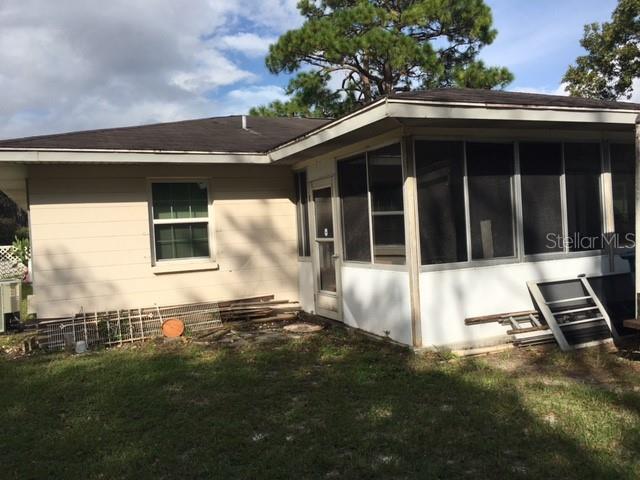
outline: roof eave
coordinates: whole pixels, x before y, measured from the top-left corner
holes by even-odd
[[[358,128],[364,127],[385,118],[414,118],[460,120],[490,120],[562,123],[577,123],[634,125],[638,114],[638,110],[555,106],[541,106],[486,103],[453,102],[392,98],[384,98],[348,115],[336,120],[304,135],[272,149],[269,153],[272,162],[277,162],[327,141],[331,140]]]
[[[142,150],[73,149],[45,149],[1,147],[0,152],[0,162],[35,163],[109,163],[116,164],[139,163],[168,163],[185,164],[190,163],[213,164],[235,163],[242,164],[269,164],[270,160],[267,154],[250,152],[217,152]]]

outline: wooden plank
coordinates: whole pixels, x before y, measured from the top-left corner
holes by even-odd
[[[640,330],[640,319],[636,318],[637,319],[632,319],[624,320],[623,323],[624,327],[634,329]]]
[[[465,319],[465,325],[472,325],[488,323],[497,322],[505,320],[511,317],[521,317],[533,315],[537,315],[537,310],[527,310],[525,311],[510,312],[495,314],[487,315],[483,316],[471,317]]]
[[[548,330],[550,328],[547,326],[533,326],[531,327],[522,327],[524,328],[511,329],[506,332],[509,335],[513,335],[538,331]]]

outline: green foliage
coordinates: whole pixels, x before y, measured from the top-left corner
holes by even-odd
[[[14,239],[12,246],[12,251],[13,255],[17,257],[24,266],[28,266],[28,262],[31,256],[30,246],[28,238],[18,238],[17,235]]]
[[[562,80],[567,83],[567,90],[574,96],[612,100],[622,97],[630,98],[632,91],[632,81],[640,77],[640,0],[620,0],[612,15],[611,21],[600,24],[594,23],[585,26],[583,39],[579,42],[588,53],[577,58],[575,65],[570,65]]]
[[[293,73],[304,67],[311,67],[313,71],[300,73],[288,84],[287,93],[293,97],[287,102],[277,102],[253,109],[251,113],[272,116],[289,115],[338,116],[397,89],[453,87],[488,88],[505,87],[514,77],[505,67],[488,67],[476,59],[481,48],[493,42],[497,32],[493,28],[490,8],[481,0],[301,0],[297,6],[306,20],[300,28],[286,32],[270,48],[265,62],[272,73]],[[331,88],[328,83],[331,74],[336,74],[342,81],[338,88]]]
[[[355,98],[351,92],[343,98],[340,92],[331,91],[328,87],[329,74],[320,72],[303,72],[289,82],[286,92],[291,98],[288,102],[274,101],[268,106],[253,107],[250,111],[250,115],[255,115],[275,117],[290,116],[321,117],[339,116],[351,110],[356,104]]]
[[[28,239],[29,237],[29,228],[25,226],[18,226],[15,232],[15,236],[19,239]]]

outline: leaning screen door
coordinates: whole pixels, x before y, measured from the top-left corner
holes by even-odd
[[[338,276],[336,270],[336,247],[334,238],[333,205],[332,187],[330,183],[312,188],[312,196],[314,219],[314,268],[316,280],[315,285],[315,294],[316,312],[321,315],[338,319],[337,282]]]

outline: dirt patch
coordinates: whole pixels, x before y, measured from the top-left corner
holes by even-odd
[[[274,344],[283,342],[313,334],[327,327],[328,323],[322,318],[307,314],[303,314],[294,319],[259,322],[253,321],[228,323],[212,331],[187,339],[190,343],[240,348],[254,344]]]
[[[607,388],[615,384],[625,384],[630,385],[637,382],[638,374],[640,374],[640,349],[637,343],[618,348],[612,345],[588,348],[570,352],[562,352],[555,346],[534,347],[521,349],[515,349],[495,355],[489,355],[483,358],[483,362],[496,369],[514,376],[537,378],[546,385],[554,382],[553,377],[562,376],[564,382],[584,383],[598,385]]]
[[[20,358],[21,357],[32,354],[38,350],[35,333],[31,332],[22,332],[20,333],[9,333],[0,335],[0,356],[10,359]]]

